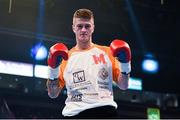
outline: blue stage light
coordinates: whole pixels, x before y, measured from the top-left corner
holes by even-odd
[[[144,59],[142,63],[142,68],[144,72],[151,73],[157,73],[159,69],[159,66],[158,61],[157,61],[153,59],[147,59],[149,58],[145,59]]]
[[[31,55],[34,59],[35,57],[35,60],[42,60],[46,59],[47,55],[47,48],[43,45],[39,43],[40,44],[35,45],[31,50]]]

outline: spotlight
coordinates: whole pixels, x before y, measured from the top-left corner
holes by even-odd
[[[31,56],[37,60],[44,60],[47,56],[47,50],[45,46],[40,43],[38,44],[36,44],[31,50]]]
[[[142,68],[144,72],[151,73],[157,73],[159,69],[159,65],[158,61],[154,58],[154,56],[150,54],[146,54],[144,59],[142,63]]]

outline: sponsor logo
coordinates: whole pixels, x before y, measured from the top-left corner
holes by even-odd
[[[85,82],[73,84],[70,86],[70,90],[79,89],[81,89],[78,87],[88,86],[86,85],[91,85],[91,82],[89,81],[85,81]]]
[[[107,90],[111,89],[109,87],[109,83],[107,82],[102,82],[98,81],[99,87],[99,88],[104,89],[109,89]]]
[[[108,87],[109,83],[107,82],[102,82],[98,81],[98,84],[103,85],[107,85]]]
[[[107,86],[99,86],[99,88],[104,89],[109,89],[109,87]]]
[[[93,96],[98,96],[98,93],[84,93],[84,95]]]
[[[108,76],[108,72],[105,68],[101,68],[98,73],[98,77],[99,77],[103,80],[105,80]]]
[[[75,83],[79,83],[85,81],[85,74],[83,69],[82,71],[80,71],[73,73],[73,82]]]
[[[71,101],[77,102],[82,101],[82,96],[84,95],[80,94],[76,94],[78,95],[74,95],[71,97]]]
[[[104,63],[102,64],[107,64],[107,62],[106,62],[103,54],[99,54],[99,56],[93,55],[93,59],[95,63],[95,64]]]

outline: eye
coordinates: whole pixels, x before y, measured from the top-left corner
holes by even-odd
[[[84,26],[86,27],[84,28],[88,29],[92,26],[88,24]]]
[[[83,25],[77,25],[78,30],[79,29],[82,29],[83,27]]]

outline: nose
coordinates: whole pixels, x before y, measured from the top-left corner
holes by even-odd
[[[81,30],[82,31],[86,31],[87,30],[84,25]]]

